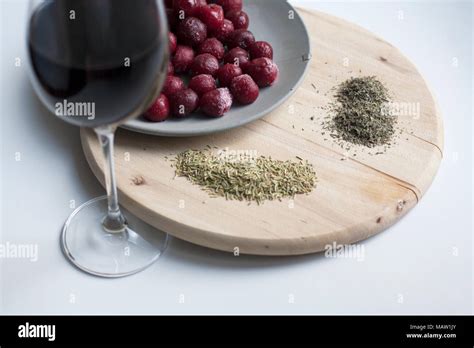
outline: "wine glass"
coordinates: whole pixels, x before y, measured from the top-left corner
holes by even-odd
[[[162,0],[30,0],[27,38],[30,79],[37,94],[46,107],[62,120],[76,126],[93,128],[97,134],[105,157],[104,171],[107,195],[88,201],[75,210],[66,221],[61,234],[61,245],[65,255],[72,263],[84,271],[98,276],[109,277],[119,277],[137,273],[155,262],[167,246],[168,235],[141,221],[119,206],[114,167],[114,134],[118,125],[143,113],[157,97],[167,73],[167,66],[169,57],[166,13]]]

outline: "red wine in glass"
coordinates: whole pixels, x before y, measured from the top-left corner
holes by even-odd
[[[73,212],[64,225],[61,237],[63,251],[70,261],[83,270],[99,276],[116,277],[133,274],[152,264],[160,255],[166,246],[168,236],[119,208],[113,158],[113,140],[116,127],[127,120],[141,115],[157,97],[167,72],[168,56],[168,46],[166,14],[162,0],[45,0],[30,2],[30,11],[27,42],[31,80],[37,94],[48,109],[61,119],[76,126],[93,128],[97,133],[105,155],[107,197],[100,197],[87,202]],[[143,235],[153,236],[152,241],[143,239]]]

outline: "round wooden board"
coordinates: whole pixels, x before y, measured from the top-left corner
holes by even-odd
[[[313,55],[309,72],[300,88],[286,103],[262,119],[235,130],[203,137],[187,138],[162,138],[119,130],[116,139],[116,167],[121,203],[140,218],[172,235],[199,245],[231,252],[238,248],[241,253],[261,255],[293,255],[323,251],[328,243],[348,244],[363,240],[389,227],[415,206],[431,184],[442,158],[443,140],[442,120],[428,87],[414,66],[393,46],[360,27],[328,15],[299,9],[310,34]],[[309,160],[314,166],[318,176],[318,186],[311,194],[298,196],[293,200],[266,202],[262,206],[212,197],[183,178],[175,178],[171,162],[164,157],[189,149],[204,149],[207,145],[221,149],[254,151],[258,154],[284,160],[299,157]],[[376,75],[390,90],[394,101],[403,106],[412,106],[399,116],[399,125],[402,130],[395,144],[384,153],[375,155],[378,149],[372,150],[353,148],[347,152],[322,131],[321,123],[326,113],[324,108],[331,100],[331,88],[350,77]],[[95,135],[91,130],[82,129],[81,134],[83,146],[88,161],[96,176],[103,183],[102,154]]]

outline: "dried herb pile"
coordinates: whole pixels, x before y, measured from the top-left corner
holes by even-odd
[[[231,161],[215,156],[211,151],[189,150],[177,155],[174,160],[174,165],[177,176],[185,177],[193,183],[200,186],[212,196],[224,197],[229,200],[235,200],[261,203],[266,200],[280,200],[286,197],[292,198],[297,194],[303,194],[311,192],[316,185],[316,174],[311,164],[301,159],[297,161],[280,161],[261,156],[251,161]]]
[[[332,115],[330,121],[326,123],[325,128],[330,131],[333,138],[337,138],[356,145],[362,145],[371,148],[378,146],[389,144],[396,130],[397,119],[389,114],[386,107],[390,100],[389,93],[386,87],[373,76],[352,78],[340,84],[336,89],[335,98],[335,102],[330,105],[330,111]]]

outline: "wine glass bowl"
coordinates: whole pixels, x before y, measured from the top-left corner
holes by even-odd
[[[32,1],[30,21],[28,27],[28,48],[32,80],[35,90],[48,109],[67,122],[83,127],[95,127],[112,124],[123,123],[128,119],[138,117],[155,99],[166,76],[168,57],[166,18],[159,13],[162,8],[161,1],[151,0],[102,0],[97,2],[85,0],[71,0],[53,1]]]

